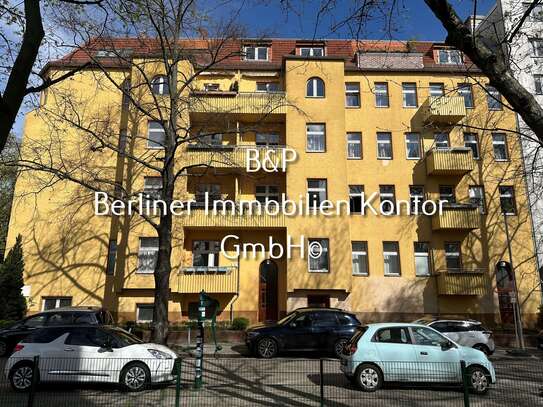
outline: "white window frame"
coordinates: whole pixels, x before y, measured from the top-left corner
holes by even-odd
[[[323,201],[327,199],[327,179],[319,178],[310,178],[308,179],[307,180],[307,193],[310,197],[312,194],[310,193],[318,193],[319,197],[319,207]],[[316,181],[320,182],[318,187],[310,187],[309,185],[310,181]],[[321,193],[323,193],[323,199],[321,199]],[[312,204],[309,200],[308,205]]]
[[[399,248],[399,242],[395,241],[383,241],[383,268],[385,276],[401,276],[401,268]],[[394,257],[396,260],[397,272],[387,272],[386,263],[387,256]],[[389,250],[385,249],[385,244],[390,244],[395,246],[394,250]]]
[[[306,97],[309,98],[324,98],[326,94],[326,92],[325,83],[323,79],[318,77],[312,77],[307,80],[306,87]],[[319,80],[322,84],[322,95],[318,95],[318,86]],[[308,88],[310,84],[310,90],[312,91],[308,92]]]
[[[280,203],[281,199],[280,189],[278,185],[255,185],[255,196],[257,201],[262,202],[271,202],[271,201]],[[261,188],[265,189],[261,192],[259,192],[259,189],[263,189]],[[257,198],[263,198],[262,201]],[[276,191],[272,191],[273,188]]]
[[[486,86],[487,98],[487,106],[488,110],[493,111],[499,111],[503,110],[502,97],[499,91],[495,88],[489,85]]]
[[[445,241],[444,244],[445,259],[445,263],[447,270],[454,270],[458,271],[462,269],[462,255],[461,246],[460,242],[456,241]],[[449,268],[448,264],[447,263],[447,259],[452,257],[457,258],[458,262],[459,268]],[[447,251],[449,245],[454,245],[458,248],[454,251]]]
[[[506,215],[516,215],[517,211],[517,207],[515,194],[514,187],[509,185],[500,185],[498,189],[500,198],[500,211]],[[502,199],[509,199],[512,201],[512,205],[513,211],[504,212],[503,209]],[[502,188],[507,190],[509,192],[502,192]]]
[[[220,249],[220,242],[213,240],[197,239],[192,241],[192,267],[209,267],[219,267]],[[207,255],[207,266],[194,265],[195,258],[195,253],[199,254],[204,256]],[[203,249],[196,250],[196,244],[203,244]]]
[[[360,83],[358,82],[346,82],[345,85],[345,91],[346,97],[345,106],[348,108],[357,108],[361,107],[361,98]],[[355,105],[350,105],[346,102],[350,99],[347,97],[352,95],[354,95],[358,97],[358,103]],[[349,85],[353,85],[357,88],[353,89],[349,89]]]
[[[169,92],[169,88],[168,77],[165,75],[156,75],[156,76],[152,78],[151,83],[152,92],[157,95],[167,95]]]
[[[414,198],[419,197],[418,204],[419,202],[418,211],[420,215],[422,212],[422,204],[424,200],[425,196],[425,190],[424,185],[410,185],[409,188],[409,192],[410,206],[412,213],[415,209],[414,204],[415,203]],[[414,193],[413,192],[415,188],[419,188],[422,189],[422,194]]]
[[[363,155],[362,146],[362,136],[361,132],[347,132],[347,159],[352,160],[362,159]],[[358,156],[352,155],[350,153],[350,147],[352,146],[356,147],[357,144],[359,147],[359,154]]]
[[[456,203],[456,189],[454,185],[440,185],[438,186],[439,194],[439,199],[443,201],[447,201],[449,203]],[[450,189],[450,193],[443,193],[446,189]]]
[[[465,108],[469,109],[473,109],[474,107],[473,88],[471,84],[469,83],[459,83],[457,93],[458,91],[459,96],[463,97],[464,101]],[[469,103],[466,103],[467,97],[469,94]]]
[[[278,92],[280,91],[279,86],[279,82],[274,81],[270,81],[268,82],[257,82],[256,85],[256,92],[261,93],[269,93]],[[275,89],[270,89],[270,87],[275,87]],[[262,89],[263,86],[266,89]]]
[[[445,88],[444,83],[433,82],[429,84],[429,96],[432,97],[443,97],[445,93]]]
[[[204,91],[207,92],[215,92],[220,91],[220,84],[218,83],[204,83]]]
[[[432,275],[431,263],[430,246],[429,242],[422,242],[416,241],[418,242],[414,242],[414,249],[415,271],[415,275],[418,277],[426,277]],[[427,271],[423,273],[420,273],[417,264],[417,258],[422,258],[426,260],[426,265]],[[426,245],[426,251],[418,251],[417,245]]]
[[[402,91],[403,107],[406,108],[417,108],[418,106],[418,101],[417,86],[416,82],[406,82],[402,83]],[[411,95],[414,94],[415,105],[408,105],[407,103],[408,99],[407,95]]]
[[[390,98],[388,86],[388,82],[376,82],[374,83],[375,99],[375,107],[380,108],[389,108],[390,106]],[[379,99],[378,95],[382,97],[386,97],[386,105],[380,105],[377,103]]]
[[[473,159],[477,160],[480,159],[480,152],[478,139],[478,135],[475,133],[466,132],[463,134],[464,142],[464,146],[471,149]],[[471,146],[475,146],[475,149],[477,153],[476,157],[473,153],[473,149],[474,150]],[[471,141],[469,138],[472,137]]]
[[[486,203],[484,186],[478,185],[470,185],[468,189],[468,193],[469,199],[471,204],[476,204],[481,214],[485,214],[486,210]],[[474,192],[478,190],[478,193]]]
[[[154,268],[142,268],[140,257],[142,255],[151,255],[156,256],[155,261],[156,262],[158,256],[159,246],[159,241],[158,237],[139,237],[138,259],[138,263],[136,273],[139,274],[154,274]],[[153,240],[153,242],[156,242],[156,246],[150,246],[142,247],[142,242],[146,240]]]
[[[329,273],[330,271],[330,260],[329,243],[329,239],[325,238],[308,238],[308,244],[309,246],[312,242],[316,241],[320,243],[322,248],[322,253],[326,253],[327,259],[327,268],[325,269],[312,269],[311,266],[311,262],[312,258],[308,255],[308,259],[307,263],[308,271],[311,273]],[[327,242],[324,245],[323,242]]]
[[[280,135],[277,133],[256,133],[255,138],[255,142],[257,146],[262,147],[278,146],[279,145]]]
[[[442,132],[438,133],[434,133],[434,147],[439,150],[440,149],[449,149],[450,147],[450,143],[449,134],[447,133]],[[443,140],[439,140],[440,137],[443,136]],[[446,142],[446,145],[442,145],[445,144]]]
[[[162,178],[157,176],[145,176],[144,179],[143,193],[146,197],[148,196],[152,198],[158,199],[162,190]]]
[[[350,214],[361,214],[362,212],[362,199],[364,195],[364,185],[356,184],[357,185],[352,184],[354,185],[349,185],[349,204]],[[360,211],[354,211],[350,203],[351,199],[359,199],[360,201]],[[354,192],[355,188],[361,190],[359,191]]]
[[[152,318],[151,320],[144,319],[146,320],[140,318],[140,309],[144,308],[148,309],[152,309],[154,314],[154,304],[136,304],[136,322],[141,323],[148,323],[152,322]]]
[[[158,149],[156,150],[164,149],[164,145],[157,145],[161,143],[151,140],[150,136],[152,134],[150,133],[158,134],[162,133],[162,143],[166,142],[165,141],[166,136],[165,132],[164,123],[162,123],[158,121],[150,121],[152,120],[148,121],[147,138],[147,148],[150,149]],[[152,128],[152,124],[158,124],[162,127],[160,128]]]
[[[306,123],[306,152],[315,153],[319,153],[326,152],[326,125],[323,123]],[[323,145],[323,149],[314,149],[316,150],[310,149],[309,136],[318,137],[322,137],[324,143],[318,143]],[[322,126],[322,130],[310,130],[310,126]]]
[[[379,185],[379,196],[380,204],[381,206],[384,201],[390,202],[391,210],[392,213],[395,209],[396,207],[395,196],[395,185],[387,184],[382,184],[384,185]],[[387,187],[390,191],[391,192],[386,191]]]
[[[411,160],[418,160],[422,157],[421,149],[420,134],[418,133],[413,132],[409,132],[405,134],[406,159]],[[417,155],[415,156],[410,156],[409,153],[409,146],[411,145],[416,145],[417,147]],[[413,139],[410,140],[411,137],[415,137],[416,141]]]
[[[42,305],[41,310],[43,311],[47,310],[45,308],[45,301],[48,300],[54,300],[55,304],[54,308],[48,308],[51,309],[56,309],[60,308],[60,301],[63,300],[70,300],[70,307],[73,302],[73,297],[69,296],[43,296],[42,299]]]
[[[357,276],[369,276],[368,247],[367,241],[352,241],[351,243],[352,275]],[[359,261],[363,261],[365,265],[365,272],[355,272],[355,260]],[[363,248],[359,249],[354,248],[355,244],[361,244]]]
[[[376,139],[377,137],[377,158],[381,160],[392,160],[393,158],[392,133],[388,132],[377,132]],[[388,146],[389,155],[385,156],[380,156],[380,145]],[[381,140],[380,138],[381,135]]]
[[[249,61],[268,61],[269,59],[269,47],[267,46],[259,46],[249,45],[243,47],[244,53],[244,60]],[[262,49],[266,49],[266,57],[265,59],[259,58],[259,53],[258,51]],[[248,54],[247,50],[251,48],[254,49],[254,58],[248,58]]]
[[[438,64],[455,65],[462,64],[463,62],[463,55],[461,51],[454,49],[439,49],[438,52]],[[458,61],[456,61],[452,58],[453,54],[458,56]]]
[[[313,57],[318,56],[316,57],[321,57],[325,56],[325,49],[326,48],[318,46],[320,47],[299,47],[299,54],[300,56]],[[315,51],[317,50],[321,51],[322,55],[315,55]],[[309,50],[309,51],[308,55],[303,55],[303,50]]]
[[[509,161],[509,154],[508,150],[506,133],[499,132],[495,132],[493,133],[492,134],[492,139],[493,153],[495,161],[504,162]],[[505,153],[505,158],[497,158],[496,151],[496,147],[498,147],[499,146],[503,146],[503,149]],[[498,137],[502,137],[502,140],[497,139]]]

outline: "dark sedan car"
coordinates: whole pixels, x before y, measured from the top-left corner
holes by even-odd
[[[542,330],[538,333],[537,338],[537,345],[539,349],[543,350],[543,330]]]
[[[0,329],[0,356],[5,356],[10,354],[17,343],[28,336],[32,332],[37,329],[47,326],[79,324],[108,325],[113,324],[113,319],[109,311],[103,309],[98,307],[63,307],[45,311],[35,314],[4,328]]]
[[[337,357],[341,354],[343,347],[353,335],[357,327],[361,325],[355,315],[339,309],[323,308],[302,308],[294,311],[276,323],[251,326],[246,331],[246,343],[250,350],[259,357],[266,358],[272,358],[282,351],[320,351],[333,352]]]

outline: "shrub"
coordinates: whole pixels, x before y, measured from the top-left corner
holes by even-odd
[[[241,317],[237,317],[233,319],[232,324],[232,329],[235,330],[244,330],[248,327],[249,323],[249,321],[247,318]]]
[[[19,320],[23,318],[26,312],[26,299],[22,294],[24,266],[22,243],[22,237],[19,235],[16,240],[15,245],[12,247],[4,261],[0,266],[0,319],[7,320]]]

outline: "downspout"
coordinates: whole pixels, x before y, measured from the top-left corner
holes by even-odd
[[[240,258],[238,255],[237,260],[237,283],[236,292],[230,304],[230,323],[232,323],[233,322],[234,304],[237,300],[239,298],[240,286]]]

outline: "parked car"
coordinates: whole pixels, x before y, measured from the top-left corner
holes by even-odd
[[[379,323],[360,327],[346,346],[341,359],[340,368],[350,381],[357,384],[362,390],[370,392],[378,390],[385,382],[429,382],[462,383],[462,377],[460,360],[466,361],[468,381],[473,392],[480,394],[485,393],[491,384],[496,381],[494,368],[484,353],[470,347],[461,346],[430,327],[418,324],[392,323]]]
[[[12,324],[0,330],[0,357],[9,355],[12,351],[16,344],[25,338],[35,330],[47,326],[74,324],[84,324],[111,325],[114,323],[113,318],[110,312],[100,307],[63,307],[45,311],[32,315]]]
[[[492,355],[495,350],[495,344],[492,336],[492,332],[484,327],[479,321],[471,320],[453,320],[431,319],[421,319],[413,322],[426,325],[435,329],[462,346],[472,347],[482,351],[488,355]]]
[[[299,308],[274,324],[263,324],[249,327],[246,331],[246,343],[250,350],[259,357],[266,358],[272,358],[282,351],[323,351],[332,352],[338,356],[341,354],[343,347],[353,335],[360,324],[355,315],[339,309],[329,308]]]
[[[66,326],[47,327],[37,330],[15,346],[14,352],[7,361],[4,372],[15,391],[27,391],[32,383],[32,377],[35,372],[38,382],[97,382],[118,383],[127,391],[139,391],[144,389],[151,383],[170,381],[174,379],[174,366],[177,355],[166,346],[143,342],[133,335],[117,327],[89,325],[70,325]],[[33,362],[35,356],[39,356],[37,371],[34,369]]]
[[[543,330],[542,330],[538,333],[537,338],[537,342],[538,348],[543,350]]]

